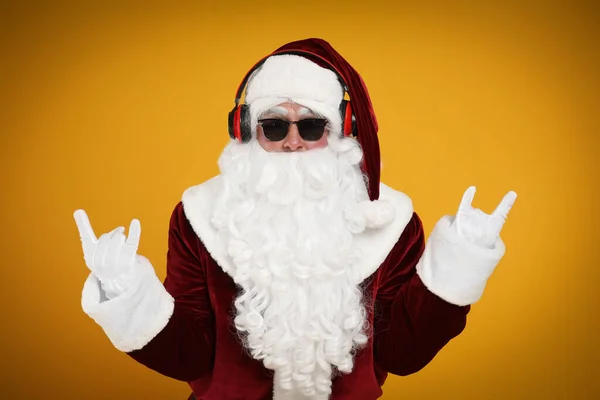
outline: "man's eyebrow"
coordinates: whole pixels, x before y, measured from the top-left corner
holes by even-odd
[[[261,117],[263,117],[267,115],[272,115],[287,116],[289,112],[285,107],[281,107],[277,106],[269,109],[262,113],[261,112]]]
[[[299,115],[301,116],[312,115],[316,115],[310,108],[306,107],[301,107],[299,111]]]

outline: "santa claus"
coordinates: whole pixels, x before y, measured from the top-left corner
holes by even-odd
[[[116,348],[154,371],[190,384],[194,399],[210,400],[323,399],[366,400],[380,398],[387,374],[406,375],[420,371],[452,339],[464,329],[470,306],[480,298],[487,281],[506,250],[499,235],[516,195],[510,191],[490,216],[470,206],[476,188],[467,189],[455,216],[441,217],[426,241],[421,222],[407,196],[381,183],[377,123],[366,87],[357,72],[326,42],[319,39],[308,39],[287,44],[258,62],[248,73],[238,89],[234,107],[229,116],[230,141],[219,159],[220,175],[187,190],[175,208],[170,222],[166,279],[160,282],[150,261],[137,253],[141,223],[132,220],[127,238],[123,226],[96,238],[84,210],[74,212],[83,245],[84,260],[91,271],[82,291],[82,309],[100,325]]]

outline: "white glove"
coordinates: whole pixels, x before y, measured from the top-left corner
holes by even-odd
[[[517,196],[515,192],[511,191],[507,193],[492,214],[485,214],[482,210],[473,208],[472,203],[476,190],[475,186],[471,186],[465,191],[452,226],[461,237],[472,243],[485,248],[492,248],[498,239],[508,214],[514,203]]]
[[[80,235],[86,264],[92,273],[99,279],[108,299],[113,298],[124,292],[132,278],[136,277],[137,253],[141,231],[140,221],[136,219],[131,221],[128,238],[124,236],[125,227],[119,227],[108,233],[104,234],[97,240],[87,215],[84,210],[78,210],[73,213]]]
[[[516,199],[516,193],[511,191],[506,194],[494,212],[489,215],[478,209],[474,209],[471,204],[476,191],[475,187],[469,187],[464,194],[457,213],[454,217],[446,216],[440,219],[430,235],[424,252],[417,266],[417,271],[423,282],[429,290],[450,303],[462,306],[475,303],[481,298],[487,282],[505,252],[505,245],[499,236],[510,210]]]

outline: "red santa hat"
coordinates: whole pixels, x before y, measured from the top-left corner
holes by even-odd
[[[256,126],[256,120],[259,113],[281,102],[290,101],[303,105],[327,118],[332,125],[332,131],[341,132],[340,106],[346,90],[349,96],[358,140],[364,153],[362,168],[368,179],[368,189],[370,200],[379,199],[380,171],[380,152],[377,134],[378,124],[366,86],[357,71],[326,41],[316,38],[311,38],[289,43],[277,49],[267,58],[262,61],[260,67],[254,71],[248,82],[245,95],[245,103],[249,105],[252,126]]]

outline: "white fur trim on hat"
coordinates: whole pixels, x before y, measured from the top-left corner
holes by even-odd
[[[249,81],[245,96],[245,102],[249,104],[260,98],[282,98],[311,100],[319,102],[334,108],[338,109],[344,94],[343,89],[335,73],[329,69],[323,68],[311,61],[303,57],[289,54],[270,56],[253,75]]]

